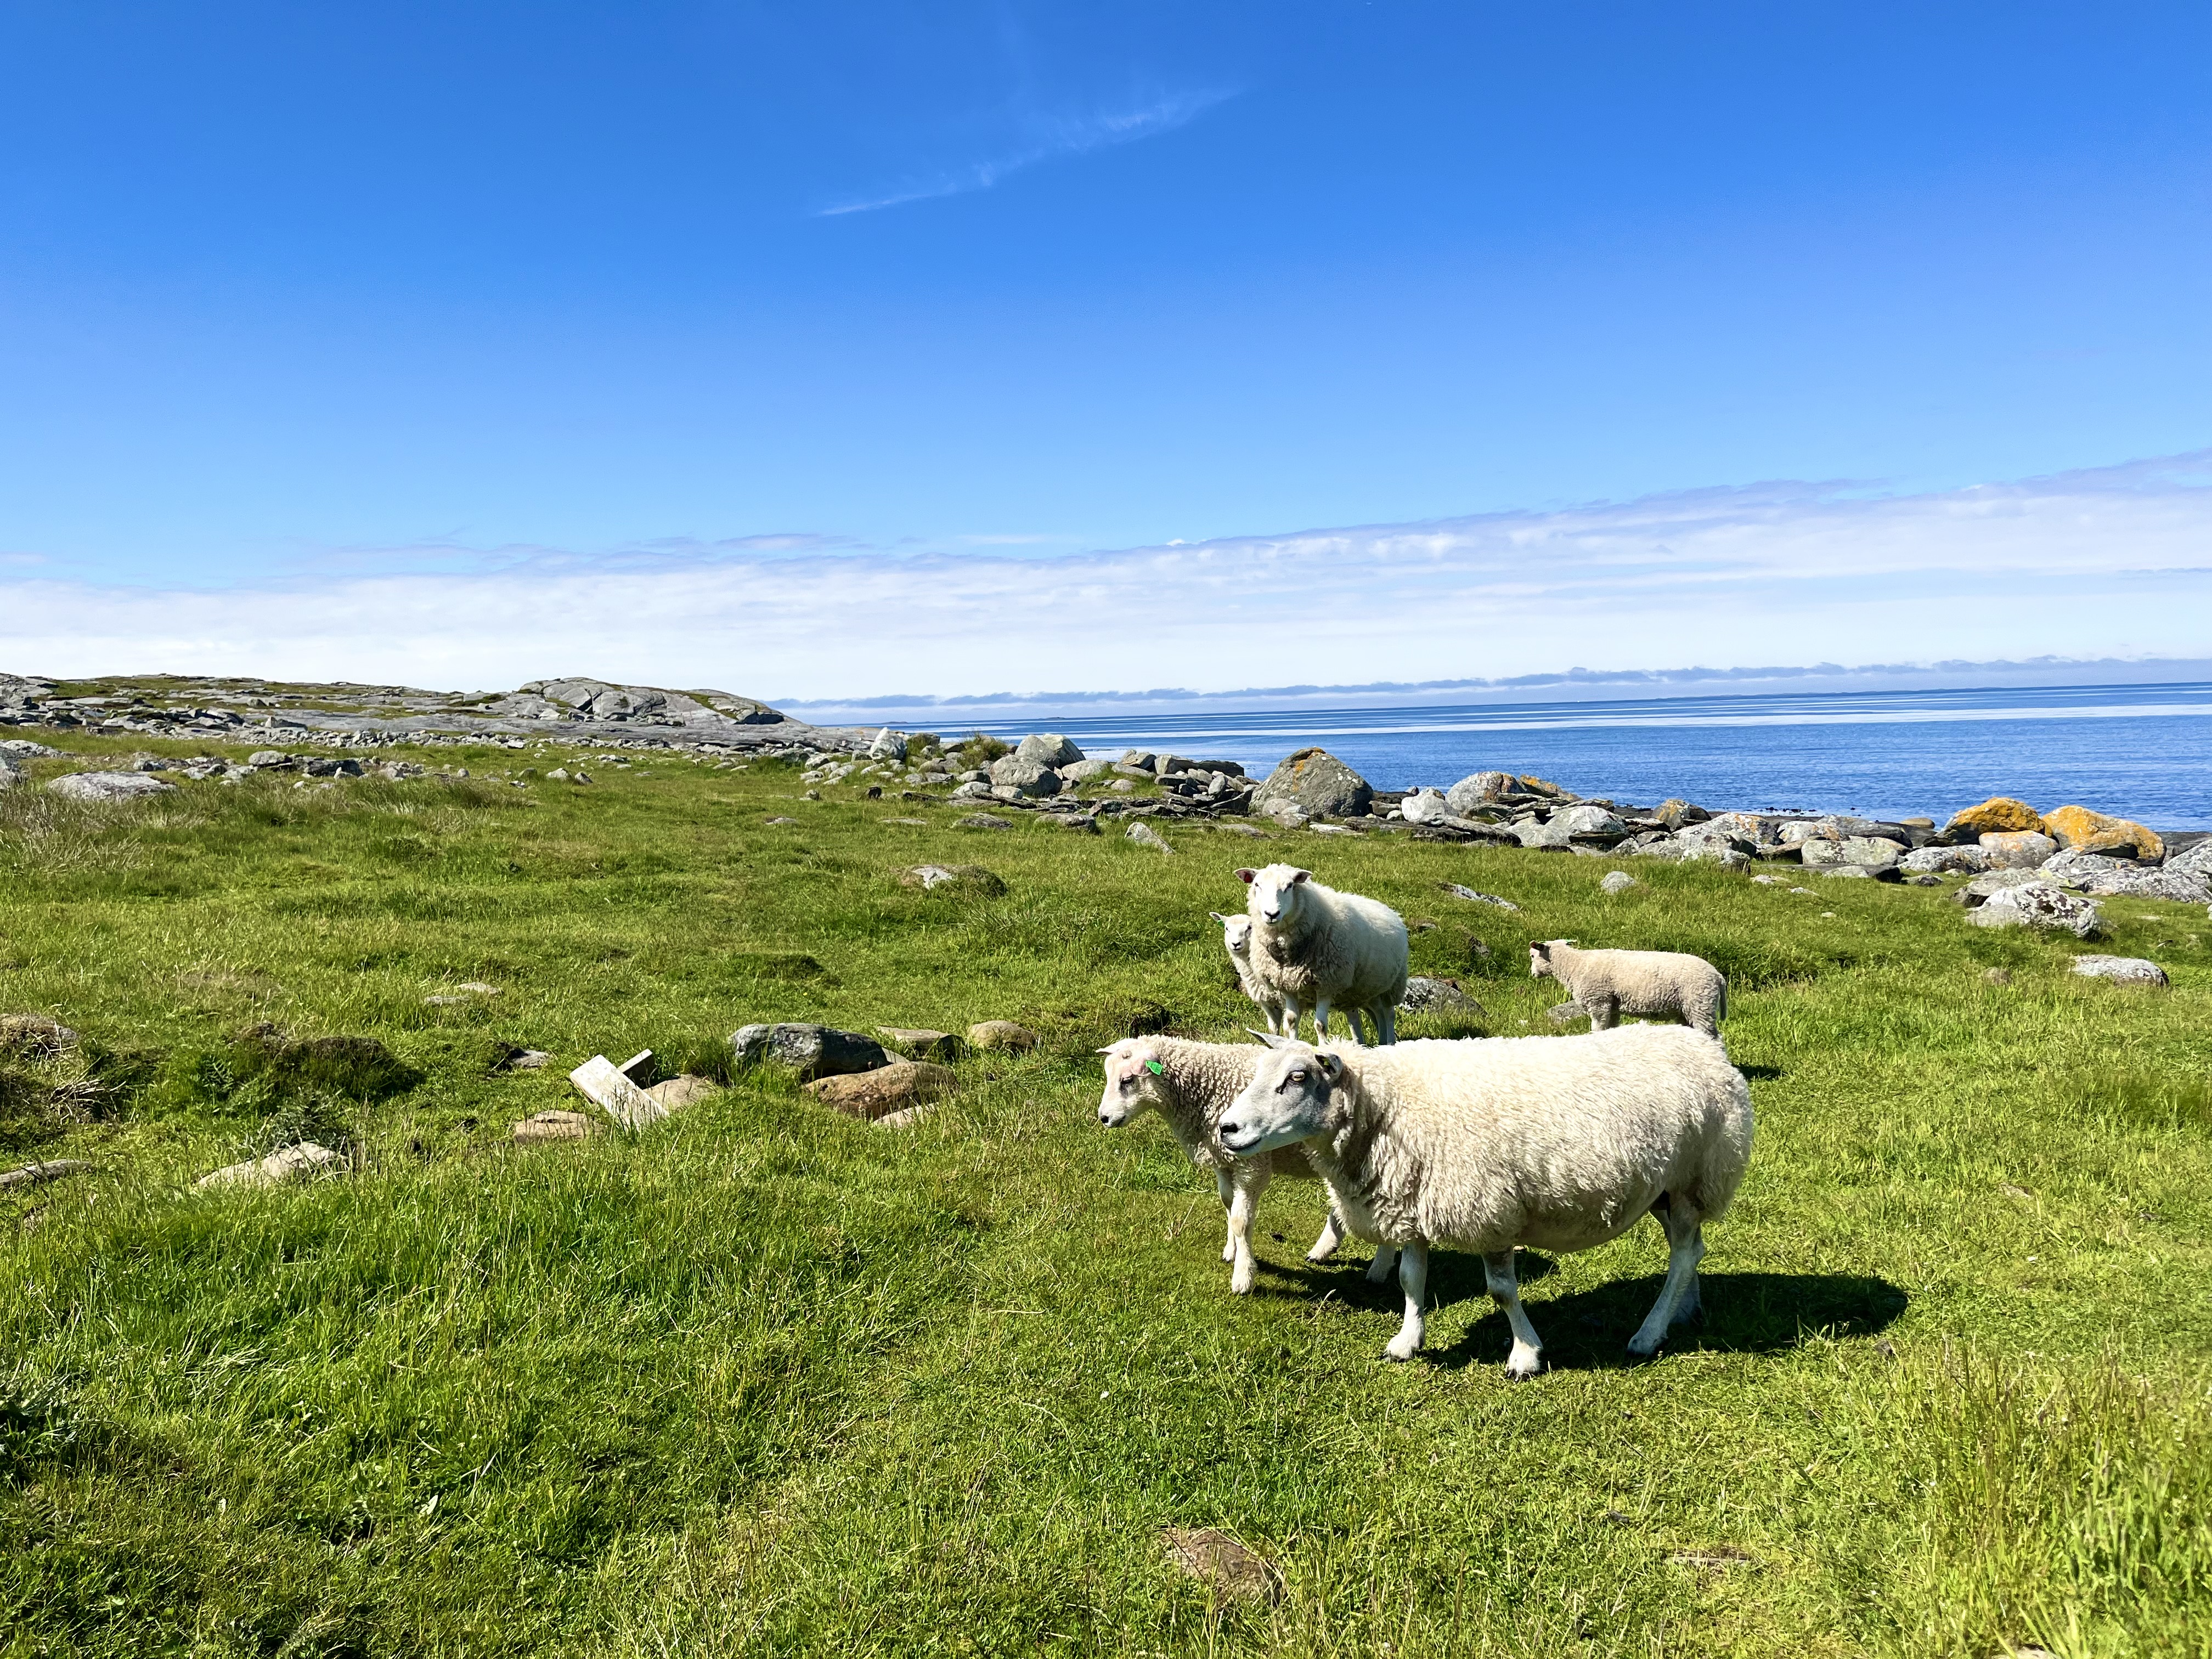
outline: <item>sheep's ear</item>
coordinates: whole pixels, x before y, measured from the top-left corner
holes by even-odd
[[[1296,885],[1306,884],[1311,878],[1311,872],[1302,869],[1293,871],[1291,878],[1291,884]]]
[[[1261,1031],[1252,1028],[1246,1028],[1248,1032],[1272,1048],[1282,1048],[1292,1042],[1295,1039],[1271,1033]]]
[[[1208,915],[1211,919],[1225,926],[1233,919],[1221,913],[1216,913],[1209,911]]]
[[[1257,870],[1251,868],[1241,868],[1235,872],[1243,883],[1249,884],[1254,882],[1259,873]]]
[[[1316,1055],[1316,1064],[1332,1087],[1340,1085],[1345,1074],[1345,1063],[1340,1056],[1332,1052],[1322,1051]]]

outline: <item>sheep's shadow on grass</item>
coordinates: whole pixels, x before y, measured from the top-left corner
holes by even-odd
[[[1662,1352],[1781,1353],[1799,1347],[1812,1333],[1843,1337],[1869,1337],[1893,1324],[1910,1304],[1906,1292],[1880,1277],[1842,1274],[1798,1274],[1752,1272],[1701,1273],[1703,1317],[1674,1327]],[[1654,1273],[1525,1305],[1542,1341],[1547,1370],[1614,1370],[1645,1362],[1627,1352],[1626,1345],[1658,1296],[1664,1275]],[[1433,1354],[1433,1362],[1449,1370],[1503,1362],[1511,1345],[1510,1328],[1494,1305],[1450,1348]],[[1432,1257],[1430,1291],[1437,1303],[1486,1296],[1479,1259],[1468,1258],[1449,1278],[1438,1274]]]
[[[1736,1067],[1749,1080],[1771,1080],[1778,1079],[1786,1075],[1782,1068],[1769,1065],[1747,1064]]]

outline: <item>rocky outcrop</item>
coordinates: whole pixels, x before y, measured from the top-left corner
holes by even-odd
[[[2121,856],[2154,865],[2165,857],[2164,842],[2154,831],[2134,821],[2111,817],[2079,805],[2064,805],[2045,816],[2045,830],[2065,851]]]
[[[1286,806],[1309,817],[1342,817],[1365,815],[1373,799],[1373,790],[1363,777],[1321,748],[1307,748],[1288,756],[1255,791],[1251,801],[1255,811],[1273,815],[1271,809]]]
[[[2084,955],[2075,957],[2071,971],[2076,975],[2105,979],[2124,983],[2164,988],[2169,984],[2168,975],[2158,964],[2144,959],[2104,955]]]

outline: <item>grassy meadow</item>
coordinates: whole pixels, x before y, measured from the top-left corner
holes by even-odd
[[[301,787],[270,776],[103,809],[24,787],[0,795],[0,1012],[46,1012],[83,1034],[77,1055],[1,1061],[0,1164],[78,1158],[89,1172],[0,1195],[0,1653],[13,1655],[1115,1654],[1992,1656],[2033,1645],[2069,1658],[2212,1651],[2212,923],[2191,908],[2114,898],[2098,944],[1973,930],[1942,892],[1799,875],[1810,897],[1707,867],[1162,823],[1176,855],[1024,820],[1001,832],[953,828],[966,808],[802,789],[794,769],[639,757],[583,787],[520,775],[569,757],[485,749],[416,756],[474,775]],[[1486,1011],[1474,1024],[1409,1017],[1403,1036],[1542,1033],[1559,988],[1526,975],[1530,939],[1696,951],[1730,975],[1729,1051],[1751,1078],[1759,1140],[1735,1209],[1708,1231],[1705,1320],[1645,1364],[1624,1354],[1665,1263],[1658,1228],[1522,1272],[1552,1371],[1514,1386],[1478,1261],[1437,1254],[1427,1351],[1410,1365],[1382,1364],[1397,1292],[1364,1283],[1364,1245],[1309,1267],[1319,1189],[1279,1182],[1261,1206],[1258,1291],[1229,1295],[1217,1198],[1156,1120],[1102,1130],[1095,1047],[1141,1024],[1234,1041],[1249,1019],[1206,912],[1242,904],[1235,867],[1274,858],[1389,902],[1416,921],[1414,971],[1460,977]],[[580,1103],[564,1073],[595,1052],[726,1074],[726,1034],[755,1019],[953,1029],[998,1017],[1034,1027],[1041,1050],[961,1060],[962,1091],[916,1127],[890,1131],[830,1113],[781,1076],[754,1075],[638,1136],[518,1146],[515,1120]],[[257,1067],[240,1033],[264,1021],[295,1036],[374,1036],[410,1068],[370,1098]],[[356,1175],[270,1192],[192,1191],[194,1176],[307,1134],[351,1150]],[[1279,1594],[1237,1599],[1181,1573],[1162,1544],[1167,1527],[1222,1528],[1273,1565]],[[2079,949],[2154,957],[2174,981],[2160,993],[2069,976]],[[1005,895],[901,887],[897,872],[923,860],[988,866]],[[494,1072],[507,1044],[550,1050],[546,1071]],[[1508,896],[1518,914],[1450,897],[1445,881]],[[1644,884],[1612,899],[1596,884],[1619,866]]]

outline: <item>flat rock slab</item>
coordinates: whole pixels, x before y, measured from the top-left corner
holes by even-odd
[[[943,1061],[956,1059],[963,1045],[955,1034],[920,1028],[878,1027],[878,1033],[888,1046],[910,1059]]]
[[[775,1063],[791,1066],[806,1079],[868,1072],[888,1065],[891,1058],[880,1042],[861,1035],[807,1022],[750,1024],[732,1034],[731,1043],[736,1060],[742,1064]]]
[[[617,1123],[626,1128],[637,1129],[665,1119],[669,1109],[643,1090],[605,1055],[595,1055],[569,1073],[570,1081],[589,1099],[606,1111]]]
[[[820,1102],[848,1115],[872,1121],[942,1097],[957,1087],[957,1077],[948,1068],[927,1062],[901,1060],[867,1073],[823,1078],[805,1085],[805,1091]]]
[[[708,1079],[691,1074],[683,1074],[652,1085],[644,1091],[671,1113],[720,1091],[720,1085]]]
[[[978,812],[966,816],[956,821],[955,828],[965,830],[1000,830],[1012,829],[1012,822],[992,814]]]
[[[1217,1528],[1167,1528],[1162,1534],[1170,1559],[1185,1573],[1201,1581],[1224,1597],[1273,1600],[1279,1593],[1279,1579],[1267,1560],[1227,1533]]]
[[[1172,854],[1176,850],[1170,844],[1148,824],[1140,821],[1131,824],[1126,833],[1127,840],[1159,853]]]
[[[175,792],[177,787],[145,774],[122,772],[89,772],[66,775],[50,781],[46,787],[52,793],[74,799],[102,802],[121,802]]]
[[[979,1051],[1000,1050],[1024,1052],[1037,1048],[1041,1040],[1036,1032],[1015,1022],[1002,1020],[979,1022],[970,1026],[966,1034],[969,1043]]]
[[[194,1183],[197,1188],[244,1187],[270,1187],[321,1175],[337,1175],[349,1172],[350,1164],[344,1155],[313,1142],[301,1142],[260,1159],[224,1167],[205,1175]]]
[[[1442,884],[1442,890],[1467,901],[1486,904],[1510,911],[1518,911],[1521,907],[1505,898],[1480,892],[1455,883]]]
[[[2075,957],[2072,969],[2074,975],[2110,980],[2127,983],[2163,987],[2169,985],[2168,976],[2161,968],[2148,960],[2095,954]]]
[[[514,1124],[512,1133],[514,1141],[524,1143],[584,1139],[592,1132],[595,1121],[587,1114],[562,1110],[549,1110],[534,1115]]]
[[[898,877],[901,885],[932,891],[948,887],[964,893],[985,896],[1002,896],[1006,890],[1003,879],[985,867],[973,865],[946,866],[930,864],[910,867]]]

